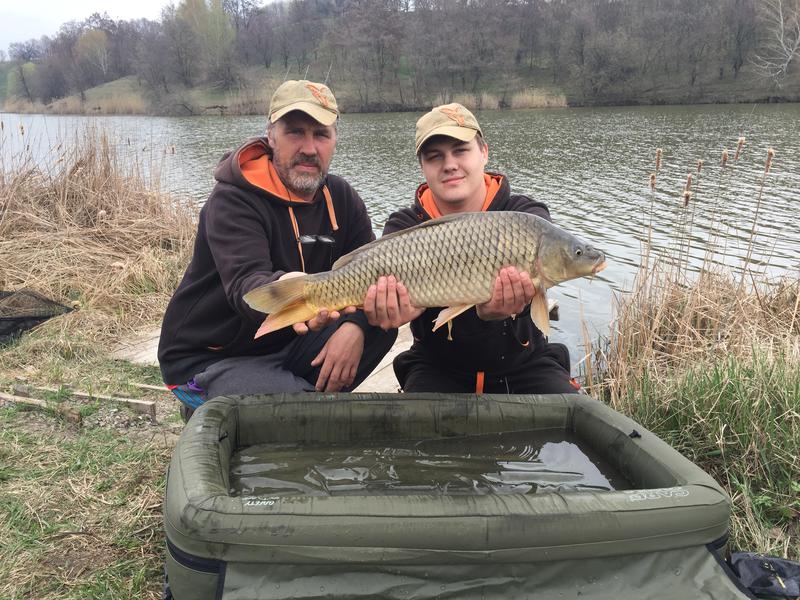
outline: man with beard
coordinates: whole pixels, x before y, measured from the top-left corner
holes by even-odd
[[[302,80],[282,83],[271,98],[266,136],[250,140],[222,158],[215,171],[216,184],[201,211],[193,257],[165,312],[158,355],[164,381],[182,402],[181,414],[187,419],[199,404],[218,395],[313,391],[347,391],[361,383],[393,344],[397,332],[370,326],[362,312],[351,306],[341,312],[322,310],[309,321],[254,339],[255,333],[265,316],[246,305],[242,297],[249,291],[283,277],[329,270],[338,258],[375,238],[363,201],[344,180],[327,172],[336,147],[338,111],[335,98],[325,85]]]

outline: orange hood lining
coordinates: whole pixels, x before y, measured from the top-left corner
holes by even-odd
[[[310,203],[303,199],[295,196],[285,187],[264,148],[258,144],[253,144],[241,150],[237,158],[239,167],[243,176],[247,182],[283,200],[290,202]]]
[[[238,162],[241,172],[247,182],[285,201],[308,204],[312,202],[298,197],[289,191],[280,178],[271,160],[261,145],[254,144],[245,148],[239,153]],[[330,222],[334,231],[338,230],[338,225],[330,192],[327,185],[323,185],[323,192]]]
[[[418,194],[418,200],[427,214],[433,219],[443,216],[434,199],[432,192],[427,184],[423,184],[419,189]],[[481,208],[481,212],[488,210],[501,186],[502,180],[502,175],[484,173],[484,180],[486,187],[486,195],[483,204]]]

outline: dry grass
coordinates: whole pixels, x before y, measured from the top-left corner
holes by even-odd
[[[11,113],[30,114],[36,114],[48,112],[46,106],[40,102],[32,102],[19,98],[13,97],[11,98],[7,98],[3,106],[3,111]]]
[[[479,98],[476,94],[468,93],[459,93],[452,96],[452,102],[460,104],[469,110],[477,110],[479,107]]]
[[[46,323],[42,328],[57,335],[43,336],[48,344],[66,340],[69,333],[80,333],[86,345],[101,353],[124,332],[157,323],[188,261],[195,229],[195,208],[175,201],[147,182],[142,165],[130,157],[119,158],[105,134],[89,129],[70,141],[52,144],[53,155],[47,167],[38,166],[30,155],[22,153],[0,167],[0,262],[0,290],[30,289],[62,303],[78,306],[80,310]]]
[[[563,93],[559,93],[544,89],[527,89],[514,94],[511,99],[511,109],[538,108],[558,108],[567,106],[566,97]]]
[[[697,248],[697,235],[692,233],[697,203],[706,206],[713,222],[719,197],[688,181],[681,192],[672,196],[683,211],[668,249],[651,248],[648,230],[640,268],[630,292],[618,297],[610,337],[595,344],[585,341],[590,351],[583,368],[589,391],[657,433],[711,473],[725,486],[735,502],[732,529],[735,548],[800,557],[800,472],[796,466],[800,448],[800,276],[770,279],[751,264],[753,244],[758,240],[758,215],[773,154],[767,155],[756,202],[746,255],[737,269],[719,266],[716,239],[706,239],[704,248]],[[706,256],[701,265],[689,265],[689,241]],[[650,177],[655,195],[657,177]],[[723,161],[720,170],[732,168]]]
[[[500,105],[499,100],[497,96],[487,92],[482,92],[479,97],[479,106],[481,110],[495,110],[499,109]]]
[[[617,316],[605,365],[606,378],[602,383],[602,394],[610,398],[618,409],[626,411],[631,409],[624,403],[632,401],[625,393],[647,373],[667,376],[674,371],[684,369],[706,360],[732,357],[748,361],[755,350],[770,356],[781,355],[793,362],[800,360],[800,315],[797,308],[800,295],[800,281],[786,279],[778,281],[753,281],[743,287],[733,276],[718,269],[702,271],[691,283],[678,278],[670,266],[656,263],[640,274],[631,293],[619,299],[616,310]]]
[[[440,92],[433,98],[432,106],[438,106],[451,103],[455,101],[453,94],[446,92]]]
[[[136,114],[140,115],[147,114],[150,108],[145,99],[140,94],[119,94],[112,97],[99,99],[86,103],[84,110],[85,114],[118,115],[131,115]]]
[[[459,103],[469,110],[473,111],[478,110],[496,110],[500,108],[500,103],[498,97],[488,92],[484,92],[477,94],[463,92],[455,94],[443,93],[439,93],[434,99],[433,106],[452,103]]]
[[[55,100],[47,106],[47,112],[52,113],[65,115],[72,114],[85,114],[86,110],[86,105],[76,96],[69,96]]]
[[[268,109],[268,97],[264,88],[258,87],[240,87],[239,89],[227,93],[225,103],[224,114],[229,115],[262,115],[266,113]]]
[[[144,98],[137,94],[117,94],[109,97],[99,98],[89,101],[83,101],[77,96],[69,96],[55,100],[51,103],[46,105],[38,101],[33,103],[17,98],[8,99],[5,103],[4,111],[14,113],[33,114],[88,115],[122,115],[147,114],[150,108]]]

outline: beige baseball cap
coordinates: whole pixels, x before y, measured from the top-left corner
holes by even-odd
[[[467,142],[473,139],[478,132],[483,135],[477,120],[471,112],[462,105],[457,103],[452,103],[435,107],[417,121],[415,141],[416,148],[415,152],[419,155],[422,145],[430,138],[439,134]]]
[[[326,85],[305,80],[288,80],[281,84],[275,91],[271,99],[269,109],[269,120],[273,123],[291,111],[298,110],[304,112],[320,123],[327,126],[332,125],[340,115],[335,98],[330,90]]]

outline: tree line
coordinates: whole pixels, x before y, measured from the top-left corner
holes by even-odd
[[[738,83],[744,73],[761,77],[775,90],[798,81],[797,57],[800,53],[800,0],[467,0],[287,0],[263,5],[256,0],[181,0],[164,8],[160,20],[115,20],[99,14],[64,24],[55,35],[11,44],[8,58],[14,62],[8,76],[8,93],[18,98],[45,103],[123,77],[134,76],[149,96],[156,98],[201,85],[228,91],[247,84],[248,73],[259,67],[296,78],[304,76],[348,89],[362,111],[424,106],[437,96],[493,91],[505,105],[509,94],[520,89],[551,86],[565,90],[574,103],[622,103],[657,97],[658,89],[678,86],[690,101],[701,85],[722,81]]]

